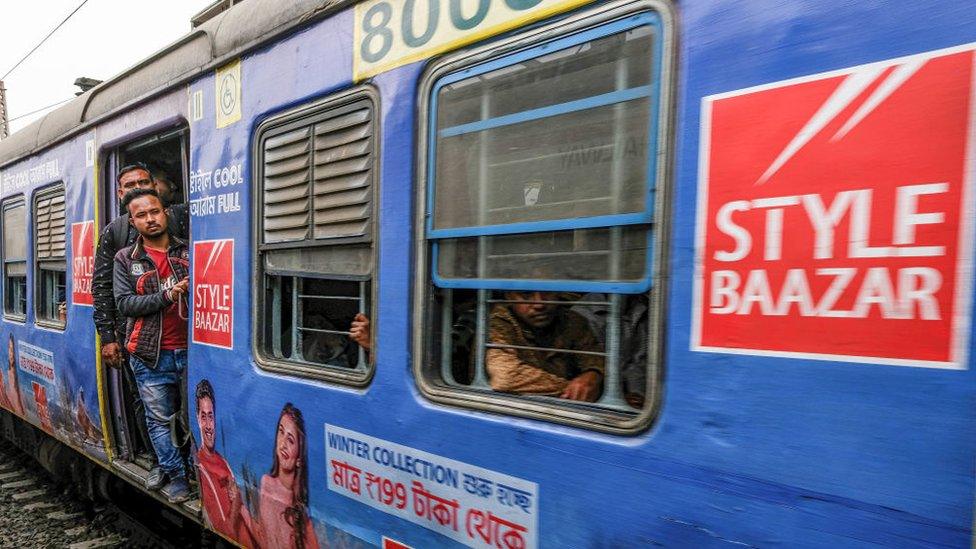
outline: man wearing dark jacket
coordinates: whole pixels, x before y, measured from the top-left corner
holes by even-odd
[[[130,215],[130,224],[140,233],[134,244],[119,251],[115,257],[113,286],[118,313],[126,318],[125,345],[138,390],[145,406],[145,417],[150,436],[160,467],[170,481],[162,490],[173,503],[189,499],[189,487],[180,453],[170,437],[170,423],[179,412],[180,385],[183,372],[186,368],[187,328],[187,303],[189,264],[187,242],[168,233],[168,218],[161,200],[155,190],[137,189],[126,195],[123,205]]]
[[[138,233],[129,222],[129,213],[124,213],[106,226],[99,238],[96,248],[92,286],[94,309],[93,318],[100,337],[102,360],[106,365],[124,369],[123,375],[129,392],[133,392],[134,380],[131,376],[131,371],[125,370],[125,356],[119,342],[125,331],[125,318],[117,314],[113,289],[113,270],[115,254],[121,249],[135,243]],[[160,179],[152,175],[148,167],[140,162],[120,168],[117,177],[118,186],[117,195],[120,204],[127,193],[137,189],[149,189],[157,187]],[[188,234],[188,215],[186,203],[172,206],[167,212],[170,233],[184,240]],[[135,426],[146,447],[151,444],[146,427],[141,418],[144,413],[142,402],[132,394],[131,406],[137,417]],[[147,483],[147,489],[156,490],[162,486],[163,478],[158,465],[153,464]]]
[[[99,238],[96,250],[92,287],[94,310],[93,316],[101,342],[101,353],[103,361],[110,366],[120,367],[124,359],[119,341],[125,327],[124,318],[117,314],[113,292],[113,270],[114,258],[117,251],[135,243],[138,233],[129,222],[129,213],[124,213],[105,227]],[[136,189],[154,189],[156,184],[148,167],[142,164],[133,164],[119,169],[117,197],[121,204],[126,194]],[[167,210],[169,230],[170,234],[185,240],[188,235],[188,212],[186,204],[174,205]]]

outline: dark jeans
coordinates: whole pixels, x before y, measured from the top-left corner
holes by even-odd
[[[176,478],[185,476],[182,460],[178,448],[174,445],[170,435],[170,424],[179,413],[180,383],[187,364],[187,353],[185,349],[161,351],[156,367],[152,369],[133,355],[129,358],[141,398],[144,404],[147,427],[161,469],[172,478]]]

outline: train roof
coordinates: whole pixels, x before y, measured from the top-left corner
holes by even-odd
[[[74,135],[100,120],[118,114],[148,98],[180,85],[275,37],[355,3],[355,0],[246,0],[207,20],[162,50],[111,78],[0,141],[0,168]]]

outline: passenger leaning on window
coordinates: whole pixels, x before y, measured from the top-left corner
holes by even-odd
[[[155,190],[141,189],[129,193],[123,203],[130,215],[130,222],[140,234],[134,245],[124,248],[116,254],[114,268],[114,293],[118,312],[126,318],[125,348],[130,356],[130,363],[139,393],[145,406],[145,416],[153,448],[164,475],[171,480],[162,490],[172,503],[189,499],[189,487],[181,456],[170,435],[170,423],[179,412],[180,385],[186,366],[187,333],[188,251],[185,241],[169,234],[167,214]]]
[[[488,348],[486,355],[486,366],[492,389],[504,392],[553,396],[574,400],[593,402],[600,396],[604,374],[604,359],[599,356],[555,351],[555,349],[596,352],[602,351],[586,320],[564,306],[548,302],[558,299],[555,294],[543,292],[505,292],[504,298],[512,302],[495,304],[491,312],[489,342],[495,345],[514,345],[510,348]]]

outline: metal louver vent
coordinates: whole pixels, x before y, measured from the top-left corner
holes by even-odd
[[[306,239],[308,234],[309,194],[309,139],[310,129],[306,127],[270,138],[264,143],[264,237],[266,243],[300,240]]]
[[[337,109],[305,127],[274,135],[264,142],[264,243],[278,243],[311,240],[368,238],[371,215],[373,151],[373,120],[371,103],[366,100]]]
[[[36,211],[36,251],[38,260],[59,259],[65,257],[65,209],[64,192],[60,191],[39,198]]]

